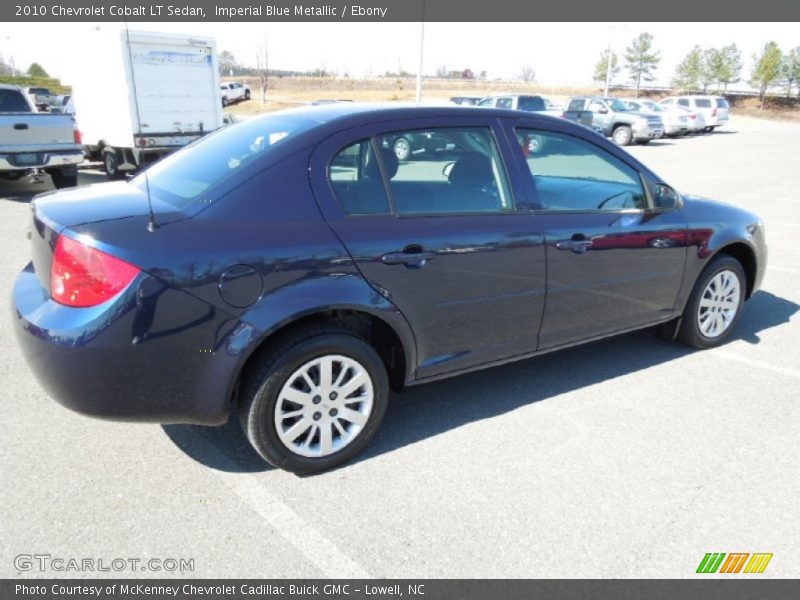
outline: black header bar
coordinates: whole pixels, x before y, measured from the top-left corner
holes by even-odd
[[[0,22],[55,22],[116,21],[147,22],[175,21],[192,22],[399,22],[535,22],[582,21],[586,22],[641,21],[744,22],[800,22],[800,0],[761,0],[749,3],[724,0],[671,0],[667,2],[644,2],[640,0],[583,0],[576,2],[561,2],[549,0],[363,0],[353,4],[337,0],[274,0],[267,2],[252,0],[181,0],[171,3],[167,0],[3,0],[0,4]]]

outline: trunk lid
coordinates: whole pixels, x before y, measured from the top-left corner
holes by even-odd
[[[50,272],[58,235],[65,230],[96,222],[125,219],[132,221],[138,218],[141,222],[140,228],[145,232],[149,210],[146,193],[126,182],[114,182],[91,185],[62,191],[50,192],[37,196],[31,204],[32,212],[32,226],[30,231],[32,260],[36,272],[43,287],[50,293]],[[178,211],[175,207],[154,198],[151,204],[155,219],[159,226],[186,218],[185,214]]]

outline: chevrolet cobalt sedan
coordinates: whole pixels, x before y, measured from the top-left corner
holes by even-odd
[[[386,411],[391,391],[643,328],[701,349],[718,346],[731,337],[746,301],[759,288],[767,261],[763,225],[755,215],[722,203],[680,194],[635,158],[585,127],[544,115],[493,109],[393,107],[338,103],[264,115],[215,131],[129,180],[41,195],[32,202],[32,260],[17,277],[12,298],[18,339],[31,368],[49,395],[73,411],[108,419],[221,425],[234,414],[257,452],[271,464],[300,474],[337,466],[361,452],[375,434]],[[446,141],[399,160],[393,142],[400,137],[434,137]]]

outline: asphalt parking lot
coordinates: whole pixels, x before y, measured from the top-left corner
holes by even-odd
[[[800,577],[800,353],[796,347],[800,328],[800,125],[733,117],[732,125],[711,135],[657,142],[630,150],[682,191],[713,197],[756,211],[765,221],[771,258],[762,290],[748,304],[734,342],[715,350],[698,352],[639,333],[412,389],[395,396],[376,442],[357,461],[330,473],[303,478],[268,468],[247,445],[235,422],[221,428],[108,423],[75,415],[46,397],[27,370],[11,331],[11,311],[6,307],[0,318],[0,404],[4,407],[0,440],[0,501],[5,517],[0,524],[0,576],[165,576],[165,572],[77,573],[18,571],[13,558],[24,553],[69,558],[194,558],[194,577],[691,577],[706,552],[766,552],[775,554],[763,577]],[[0,296],[7,304],[15,274],[30,260],[26,233],[31,195],[50,186],[0,183]],[[80,184],[104,181],[104,175],[90,170],[81,173]]]

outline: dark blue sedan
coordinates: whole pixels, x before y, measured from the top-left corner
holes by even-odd
[[[630,155],[584,127],[550,117],[515,111],[375,106],[340,103],[264,115],[220,130],[159,162],[130,181],[97,185],[39,196],[32,204],[32,260],[17,278],[13,298],[19,341],[39,381],[56,400],[77,412],[114,419],[218,425],[237,415],[255,449],[272,465],[297,472],[314,472],[336,466],[360,452],[374,435],[386,411],[390,391],[647,327],[698,348],[716,347],[730,338],[747,299],[759,288],[767,261],[763,225],[755,215],[722,203],[681,195]],[[399,160],[394,145],[399,137],[439,140]]]

